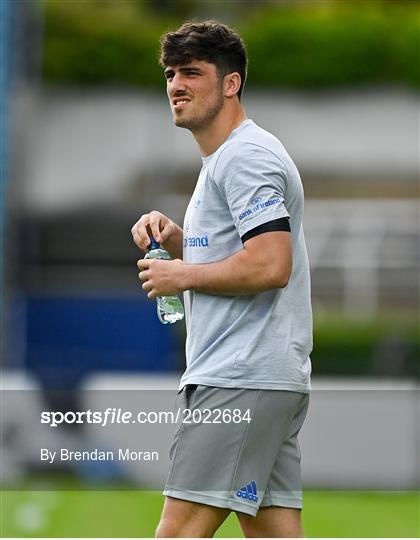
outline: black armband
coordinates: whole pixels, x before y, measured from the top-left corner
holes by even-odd
[[[284,231],[291,232],[288,216],[282,218],[273,220],[260,225],[249,231],[244,234],[241,238],[241,240],[243,243],[251,238],[252,238],[266,232],[279,231]]]

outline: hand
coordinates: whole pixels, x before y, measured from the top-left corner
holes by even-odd
[[[152,235],[156,241],[163,245],[165,241],[169,239],[171,235],[175,234],[176,228],[175,224],[165,215],[157,211],[153,211],[148,214],[143,214],[131,229],[132,236],[135,243],[142,251],[146,252],[150,242],[150,235]]]
[[[168,296],[177,294],[186,290],[185,282],[186,274],[186,266],[181,259],[172,260],[150,259],[142,259],[137,262],[140,273],[138,274],[139,278],[143,283],[142,287],[147,293],[148,299],[154,299],[159,296]]]

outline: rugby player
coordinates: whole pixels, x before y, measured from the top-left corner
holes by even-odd
[[[187,23],[161,37],[161,61],[166,79],[167,94],[175,125],[190,130],[196,140],[202,159],[202,166],[195,189],[185,215],[183,229],[157,210],[143,215],[132,228],[133,239],[141,250],[146,251],[152,234],[172,256],[173,260],[139,260],[140,281],[149,298],[183,293],[187,325],[186,369],[180,381],[179,398],[184,408],[214,411],[221,410],[239,411],[235,421],[216,423],[182,423],[172,444],[170,469],[164,492],[166,498],[160,522],[156,532],[157,537],[211,537],[232,510],[236,513],[246,537],[298,537],[303,535],[301,520],[302,500],[298,435],[307,411],[310,388],[312,321],[309,268],[302,225],[303,189],[297,168],[279,140],[248,118],[241,100],[247,72],[247,57],[243,40],[232,29],[214,20],[200,23]]]

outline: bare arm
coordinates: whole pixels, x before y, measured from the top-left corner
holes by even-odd
[[[274,231],[261,234],[246,241],[243,249],[221,261],[205,264],[186,264],[179,260],[170,261],[154,260],[140,260],[137,265],[141,271],[139,277],[143,284],[143,289],[147,291],[149,298],[181,292],[190,289],[205,293],[212,294],[234,296],[244,294],[253,294],[274,288],[282,288],[287,285],[292,269],[292,258],[291,233],[283,231]]]
[[[153,236],[156,241],[160,243],[165,250],[167,250],[173,259],[182,259],[183,255],[183,231],[179,226],[162,213],[153,211],[148,214],[144,214],[134,225],[131,230],[134,242],[142,251],[146,252],[150,241],[150,236]]]
[[[262,234],[248,240],[244,243],[244,248],[228,258],[214,263],[195,265],[187,265],[186,272],[186,289],[190,288],[200,292],[224,295],[252,294],[273,288],[281,288],[287,285],[291,271],[292,260],[291,251],[290,233],[281,231]]]

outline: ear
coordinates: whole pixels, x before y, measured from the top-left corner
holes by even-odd
[[[224,93],[225,97],[231,97],[236,96],[238,92],[241,85],[241,75],[237,72],[233,72],[228,74],[224,76]]]

